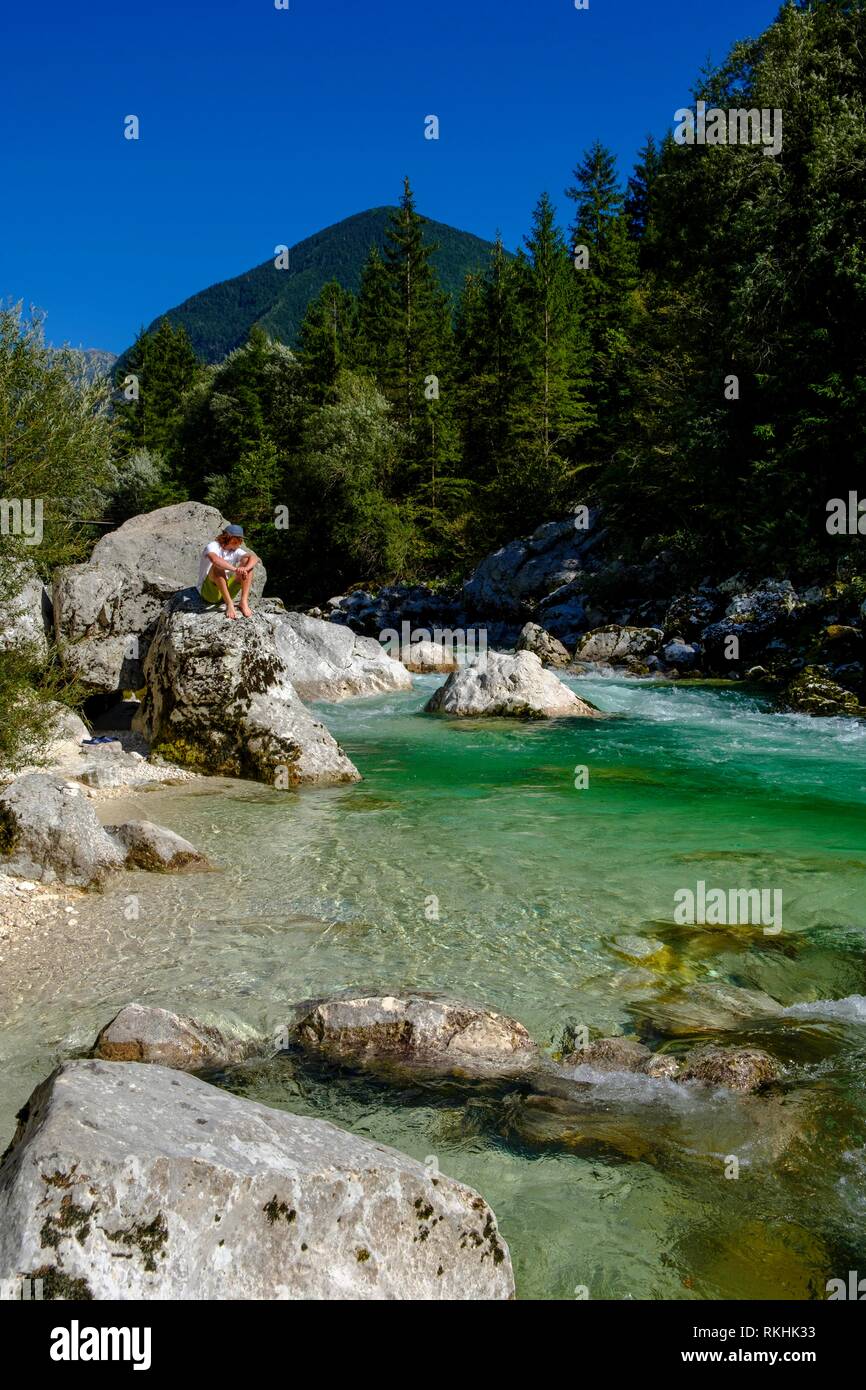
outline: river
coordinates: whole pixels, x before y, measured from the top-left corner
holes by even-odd
[[[15,1111],[62,1054],[86,1047],[114,1011],[134,999],[206,1019],[230,1017],[276,1031],[291,1001],[356,985],[382,992],[412,985],[486,1003],[520,1019],[542,1044],[555,1046],[569,1024],[604,1033],[630,1030],[664,994],[706,981],[727,982],[765,991],[789,1010],[785,1077],[757,1125],[742,1101],[676,1085],[621,1078],[602,1082],[605,1104],[645,1130],[649,1147],[639,1155],[568,1151],[527,1143],[490,1119],[489,1104],[430,1089],[398,1095],[361,1081],[312,1075],[285,1060],[230,1071],[217,1079],[247,1096],[320,1116],[395,1146],[478,1188],[491,1203],[511,1249],[521,1298],[664,1299],[824,1297],[825,1280],[866,1268],[866,899],[866,725],[771,714],[765,700],[730,687],[587,678],[568,682],[613,718],[529,724],[444,720],[420,712],[441,677],[422,677],[411,693],[316,708],[365,777],[358,785],[292,795],[248,783],[214,782],[138,792],[125,804],[101,803],[101,817],[141,815],[181,832],[220,865],[218,873],[171,877],[126,873],[86,904],[58,936],[35,943],[28,967],[13,965],[0,1036],[0,1139],[9,1139]],[[712,887],[781,891],[782,931],[675,925],[674,894],[701,881]],[[622,936],[650,938],[664,948],[641,964],[623,954]]]

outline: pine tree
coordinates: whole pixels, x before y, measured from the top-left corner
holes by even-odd
[[[629,179],[624,205],[624,210],[629,234],[632,240],[640,244],[639,254],[642,266],[648,263],[644,253],[648,236],[650,232],[653,195],[656,183],[661,167],[661,152],[653,136],[649,135],[640,151],[632,174]]]
[[[332,396],[337,378],[341,370],[351,364],[355,357],[358,311],[357,300],[351,292],[343,288],[336,279],[325,284],[317,296],[309,304],[299,330],[299,347],[303,366],[305,389],[310,400],[320,404]]]
[[[575,307],[574,270],[548,194],[544,193],[535,209],[531,233],[524,239],[528,255],[518,260],[520,284],[515,378],[508,418],[512,439],[506,488],[509,493],[507,511],[523,517],[524,529],[527,519],[540,520],[568,502],[572,490],[579,436],[592,422],[592,412],[586,396],[588,347]]]
[[[591,401],[596,414],[596,430],[592,448],[595,459],[607,461],[613,449],[624,404],[622,388],[622,366],[626,356],[635,309],[633,296],[637,281],[637,257],[635,243],[631,240],[613,154],[596,140],[574,172],[575,182],[565,193],[575,204],[575,216],[571,231],[574,247],[585,247],[588,252],[588,267],[576,271],[579,310],[591,345]]]
[[[520,372],[521,348],[521,314],[520,291],[526,265],[507,253],[498,236],[483,275],[468,275],[458,309],[455,336],[457,362],[458,412],[465,471],[476,486],[477,506],[472,529],[480,544],[488,547],[505,537],[508,521],[503,513],[500,482],[514,471],[518,446],[511,414]]]
[[[127,453],[137,448],[166,456],[172,452],[182,411],[184,397],[201,368],[183,325],[175,329],[167,318],[163,318],[154,331],[140,333],[129,355],[127,368],[118,381],[120,388],[128,375],[137,377],[138,399],[121,401],[117,409],[120,445]]]

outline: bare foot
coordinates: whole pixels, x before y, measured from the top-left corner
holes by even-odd
[[[240,611],[243,616],[248,618],[252,616],[252,611],[247,603],[242,602],[240,605]]]
[[[226,617],[231,620],[237,620],[238,615],[233,605],[226,608]]]

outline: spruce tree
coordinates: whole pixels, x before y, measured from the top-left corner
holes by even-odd
[[[319,293],[309,304],[299,330],[298,342],[303,369],[305,390],[311,402],[320,403],[332,397],[338,375],[346,367],[351,365],[355,355],[358,311],[356,297],[333,279],[325,284]]]
[[[575,306],[574,269],[549,195],[544,193],[534,211],[532,229],[525,241],[527,255],[518,259],[519,311],[513,387],[509,398],[508,419],[511,434],[509,466],[505,484],[508,496],[506,509],[510,515],[535,522],[545,518],[571,500],[580,435],[593,420],[587,397],[588,346]]]

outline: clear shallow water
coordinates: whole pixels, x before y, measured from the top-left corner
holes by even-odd
[[[142,793],[134,798],[135,812],[173,827],[212,855],[222,872],[178,878],[126,874],[73,925],[37,944],[35,969],[13,965],[0,1040],[0,1138],[11,1132],[13,1112],[63,1051],[87,1045],[112,1011],[133,998],[204,1016],[231,1015],[276,1030],[292,1000],[353,986],[392,989],[410,985],[471,998],[514,1014],[543,1043],[555,1043],[569,1023],[604,1032],[631,1030],[668,992],[715,980],[765,990],[789,1010],[768,1045],[790,1065],[778,1094],[747,1103],[683,1087],[651,1088],[637,1078],[603,1082],[592,1103],[617,1119],[619,1147],[567,1152],[542,1125],[483,1097],[471,1100],[427,1087],[398,1099],[368,1082],[306,1075],[288,1060],[235,1071],[221,1081],[257,1099],[321,1115],[388,1142],[479,1188],[493,1205],[511,1247],[521,1296],[569,1298],[583,1284],[594,1298],[822,1297],[825,1280],[866,1266],[866,1099],[866,902],[866,729],[860,724],[771,715],[758,700],[728,688],[666,687],[636,681],[580,680],[576,687],[615,718],[532,725],[441,720],[419,713],[439,678],[421,678],[413,693],[318,708],[366,778],[357,786],[291,795],[248,784]],[[676,927],[673,894],[701,879],[710,887],[780,889],[784,931],[773,939],[756,928]],[[640,966],[623,956],[613,939],[648,936],[665,948]],[[843,998],[851,1003],[810,1013],[799,1006]],[[741,1157],[740,1178],[724,1178],[724,1158]],[[590,770],[587,790],[573,786],[578,766]],[[138,920],[130,920],[130,894],[137,895]]]

